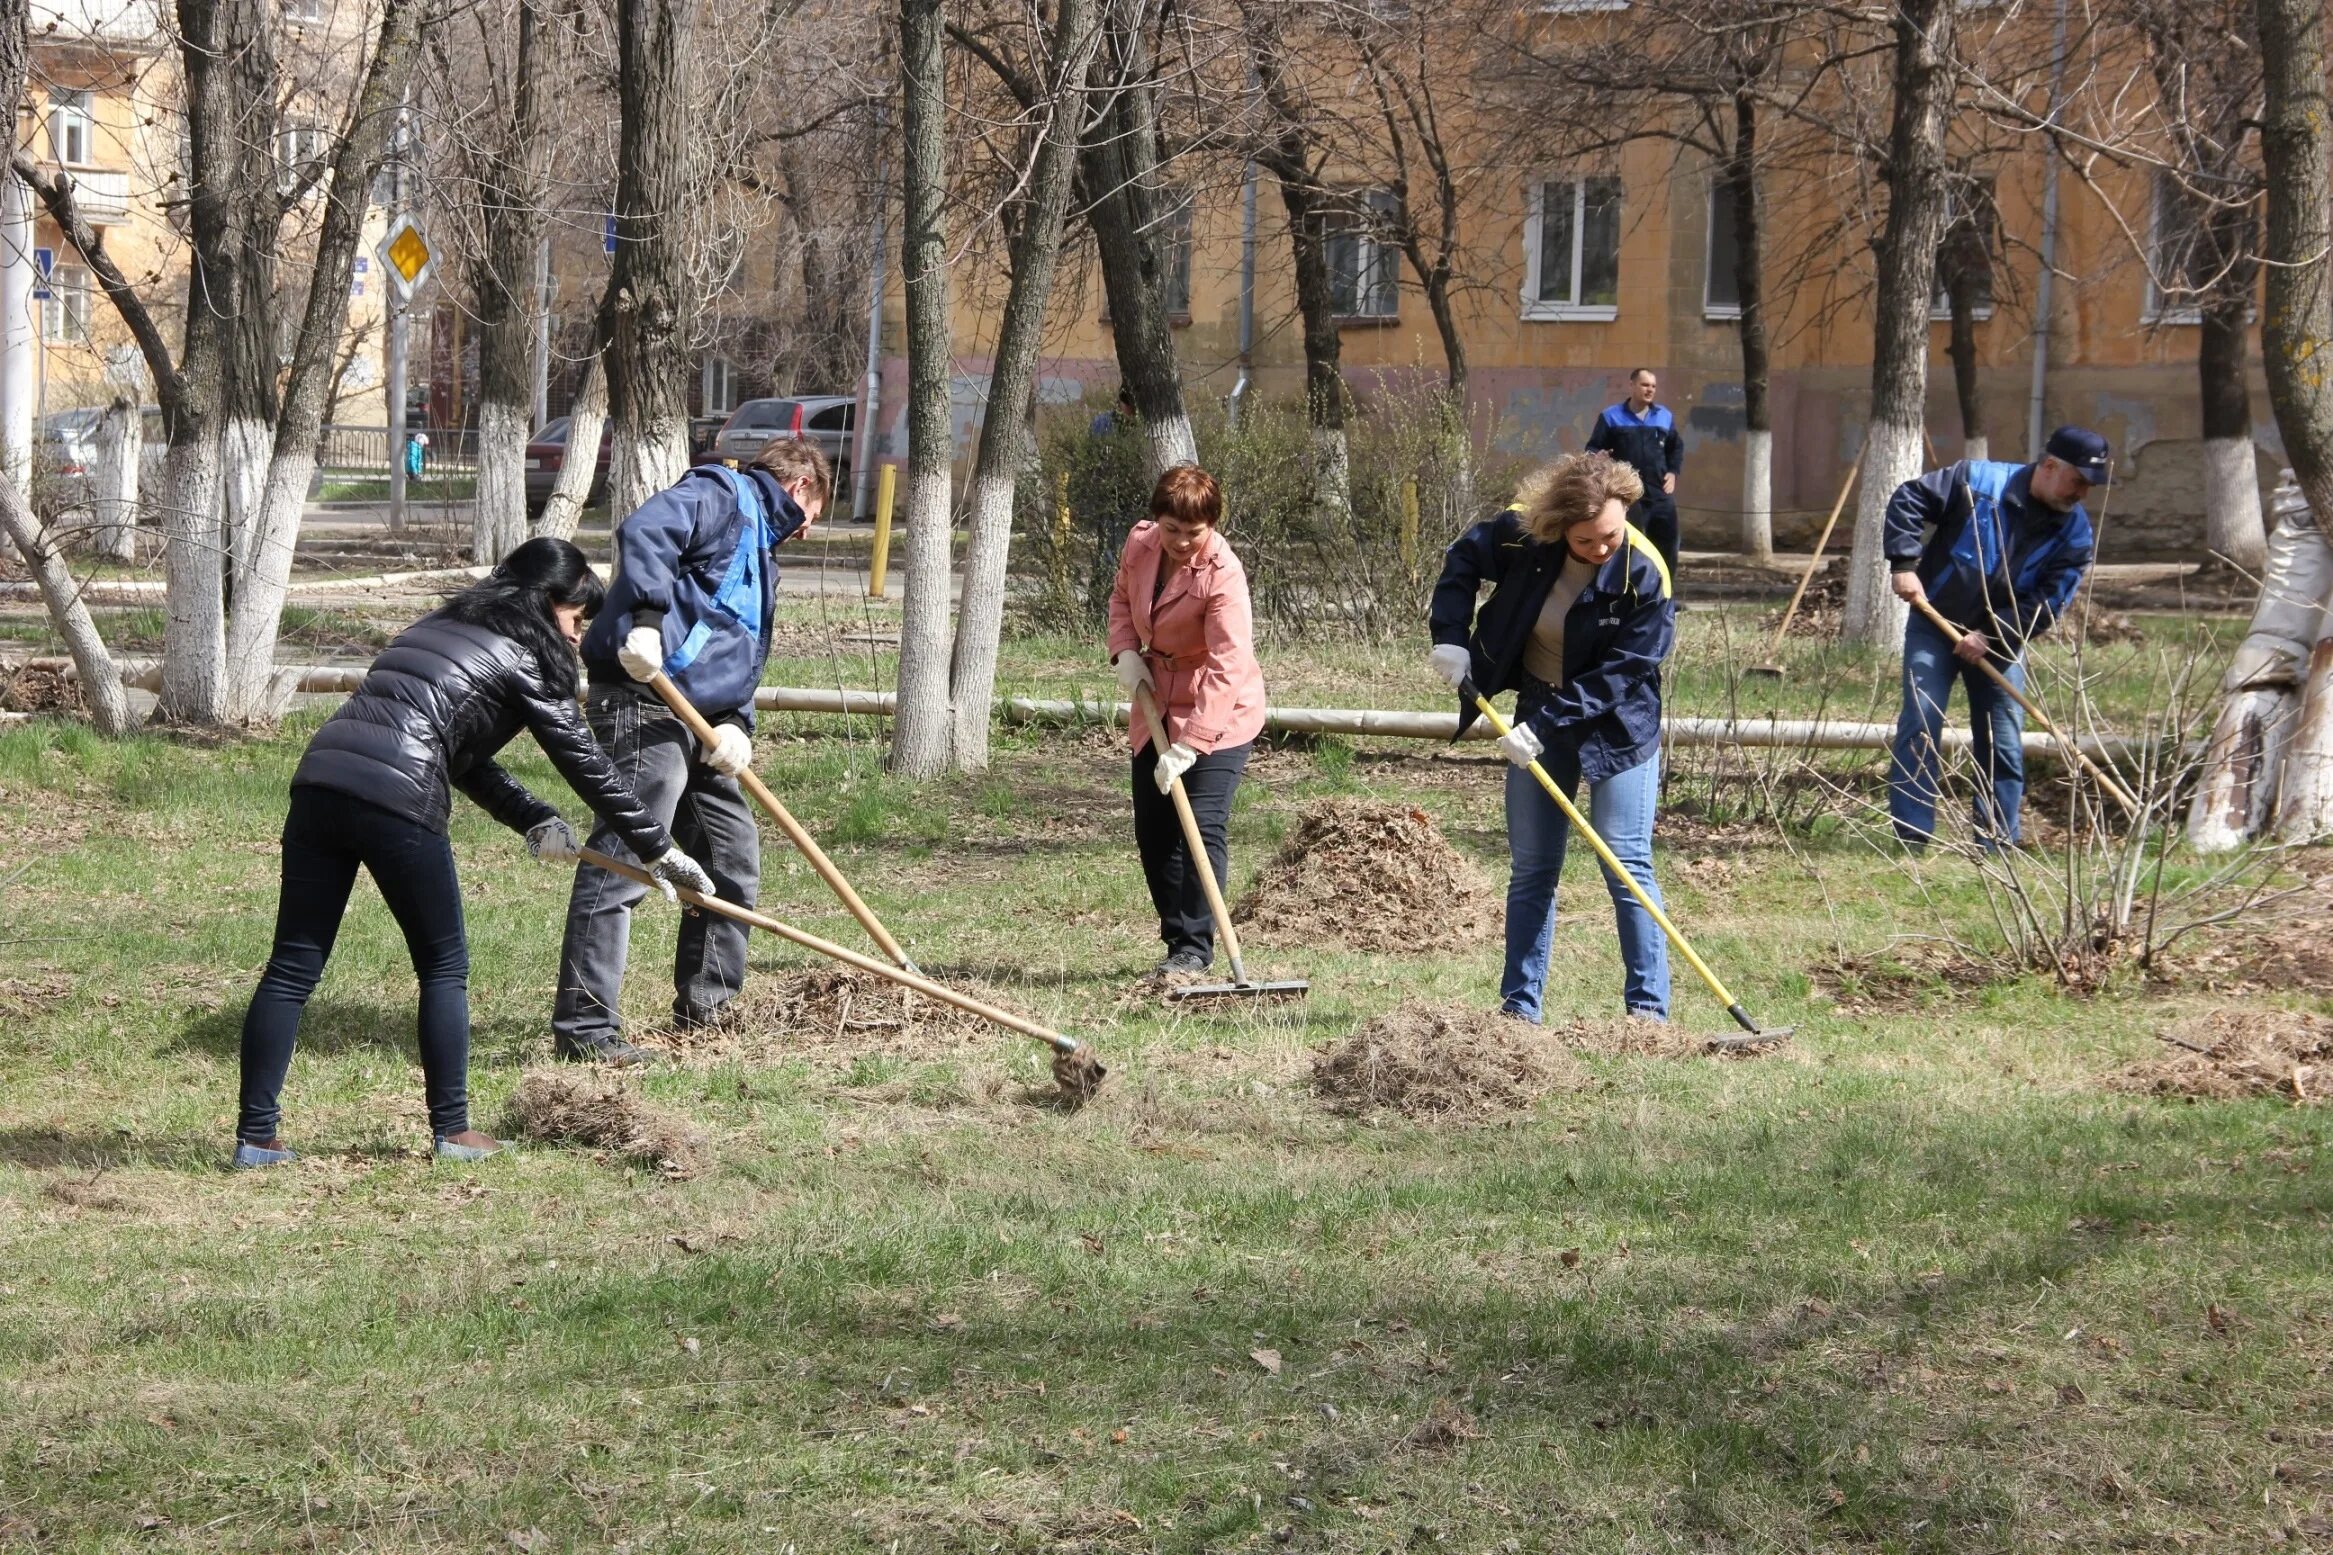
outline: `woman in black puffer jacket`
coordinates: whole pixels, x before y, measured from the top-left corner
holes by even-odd
[[[438,1156],[478,1160],[501,1148],[467,1120],[468,960],[460,895],[447,830],[453,787],[526,839],[531,853],[545,863],[572,863],[580,847],[566,821],[493,760],[524,726],[586,803],[619,834],[671,897],[676,886],[712,894],[712,883],[620,780],[579,714],[576,645],[603,598],[602,586],[577,547],[544,537],[522,544],[488,576],[403,632],[374,662],[356,693],[316,732],[296,772],[282,842],[282,888],[273,950],[244,1022],[237,1168],[280,1165],[294,1158],[278,1137],[279,1101],[305,1003],[321,978],[360,864],[371,874],[405,937],[420,984],[419,1043],[430,1123]]]

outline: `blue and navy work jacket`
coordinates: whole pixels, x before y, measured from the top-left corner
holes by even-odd
[[[1607,452],[1633,467],[1645,484],[1647,498],[1661,498],[1664,476],[1681,475],[1683,446],[1668,406],[1656,403],[1641,419],[1627,401],[1605,408],[1585,445],[1588,452]]]
[[[1576,749],[1583,778],[1591,784],[1638,766],[1658,751],[1661,716],[1661,665],[1673,646],[1675,614],[1669,575],[1658,548],[1631,525],[1624,545],[1603,563],[1565,615],[1563,681],[1526,720],[1546,747]],[[1517,509],[1510,509],[1470,529],[1449,547],[1430,605],[1433,644],[1467,647],[1474,685],[1488,697],[1521,683],[1523,651],[1565,563],[1566,546],[1531,538]],[[1459,731],[1462,735],[1478,714],[1471,703],[1461,703]],[[1484,583],[1494,591],[1476,607]]]
[[[1885,519],[1884,550],[1892,571],[1913,568],[1935,609],[1957,625],[1986,633],[2004,662],[2013,659],[2067,607],[2094,558],[2093,528],[2082,505],[2061,514],[2030,498],[2032,466],[1993,461],[1961,461],[1901,484],[1890,498]]]
[[[805,526],[802,510],[767,471],[714,465],[697,466],[624,519],[615,532],[616,574],[606,601],[581,644],[586,667],[594,683],[631,683],[617,661],[617,651],[635,624],[659,627],[665,649],[664,672],[708,720],[752,724],[751,704],[768,656],[778,570],[775,549]]]

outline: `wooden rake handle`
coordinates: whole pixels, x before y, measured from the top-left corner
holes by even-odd
[[[2092,759],[2045,714],[2041,708],[1992,665],[1988,657],[1976,661],[1978,668],[2001,689],[2011,696],[2042,729],[2053,738],[2069,759],[2091,775],[2104,791],[2111,796],[2133,821],[2142,819],[2142,809],[2138,802],[2110,773]],[[1940,631],[1957,644],[1967,633],[1947,619],[1923,596],[1912,601],[1913,605]]]
[[[740,784],[770,816],[884,953],[901,968],[913,972],[916,966],[806,830],[750,767],[738,775]],[[713,727],[661,670],[645,682],[679,718],[703,747],[709,750],[716,736]]]
[[[1239,942],[1223,899],[1204,840],[1179,774],[1171,783],[1169,793],[1184,833],[1193,868],[1199,873],[1213,920],[1230,962],[1235,982],[1247,982]],[[1163,759],[1169,743],[1161,714],[1148,685],[1137,685],[1134,699],[1146,720],[1156,752]]]
[[[950,989],[917,972],[893,966],[803,931],[765,914],[683,888],[677,891],[678,898],[692,907],[765,930],[810,951],[899,984],[1009,1030],[1040,1040],[1063,1054],[1081,1051],[1084,1045],[1034,1021]],[[583,861],[654,888],[663,889],[646,870],[585,847],[579,854]]]
[[[1769,659],[1778,654],[1813,577],[1820,566],[1825,549],[1859,473],[1867,446],[1858,450],[1827,519],[1819,535],[1808,564],[1795,589],[1769,651]]]

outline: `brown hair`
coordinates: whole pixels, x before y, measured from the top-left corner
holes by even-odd
[[[1627,508],[1643,498],[1645,490],[1641,477],[1631,466],[1602,452],[1565,455],[1527,481],[1517,494],[1515,505],[1521,512],[1524,528],[1533,538],[1546,543],[1559,542],[1570,527],[1599,518],[1607,501],[1618,500]]]
[[[774,439],[752,460],[753,464],[769,472],[784,486],[804,476],[811,479],[813,492],[822,507],[831,499],[833,482],[831,466],[824,453],[813,444],[797,436]]]
[[[1216,478],[1195,464],[1181,464],[1168,469],[1159,477],[1150,499],[1149,510],[1152,518],[1172,518],[1180,522],[1213,525],[1220,524],[1223,507],[1221,488]]]

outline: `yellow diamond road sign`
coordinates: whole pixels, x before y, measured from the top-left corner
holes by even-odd
[[[381,244],[380,253],[402,295],[409,295],[420,283],[432,264],[433,253],[419,229],[408,220],[402,220]]]

